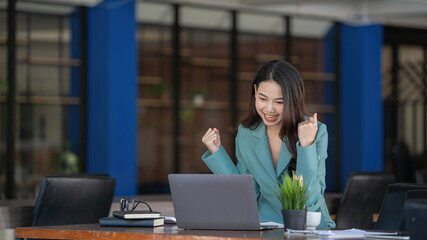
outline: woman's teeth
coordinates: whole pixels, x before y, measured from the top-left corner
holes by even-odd
[[[265,120],[270,121],[268,122],[272,122],[276,121],[278,115],[269,115],[264,113]]]

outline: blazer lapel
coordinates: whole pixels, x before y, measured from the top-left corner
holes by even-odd
[[[292,157],[291,153],[288,150],[285,142],[282,142],[279,158],[276,168],[276,177],[279,178],[280,176],[287,167]]]
[[[253,129],[252,135],[258,139],[259,139],[258,143],[256,145],[256,153],[257,157],[263,166],[265,170],[273,179],[277,178],[275,173],[274,170],[274,166],[272,160],[270,149],[267,136],[265,130],[265,126],[263,122],[261,122],[258,127],[254,130]]]

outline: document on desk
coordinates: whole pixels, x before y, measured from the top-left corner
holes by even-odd
[[[297,230],[287,229],[285,233],[285,234],[303,236],[313,236],[333,238],[356,238],[375,237],[386,236],[403,237],[405,236],[397,236],[397,232],[386,232],[370,231],[366,231],[358,229],[354,229],[340,230]]]
[[[159,216],[163,218],[164,218],[164,223],[167,224],[176,224],[176,218],[171,216]]]
[[[276,228],[284,228],[284,225],[276,222],[261,222],[260,225],[262,228],[269,228],[267,227]]]

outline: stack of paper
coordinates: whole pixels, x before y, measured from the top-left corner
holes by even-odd
[[[360,238],[373,237],[377,238],[384,237],[392,237],[392,235],[395,239],[397,237],[405,239],[410,239],[408,238],[404,238],[407,236],[397,236],[397,232],[386,232],[370,231],[366,231],[358,229],[336,230],[293,230],[288,228],[285,234],[304,236],[313,236],[333,238]]]

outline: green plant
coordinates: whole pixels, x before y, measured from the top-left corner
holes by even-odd
[[[70,143],[66,141],[65,146],[65,150],[61,152],[58,152],[56,156],[56,161],[57,169],[59,173],[67,173],[65,174],[78,173],[79,171],[79,159],[77,155],[70,150]]]
[[[168,92],[170,92],[170,87],[168,85],[161,83],[157,84],[156,84],[149,86],[149,88],[150,92],[154,94],[160,94]]]
[[[289,210],[302,210],[306,208],[306,203],[308,199],[307,187],[306,183],[304,183],[302,175],[298,176],[294,173],[292,178],[286,173],[281,175],[281,182],[279,179],[278,186],[278,191],[279,189],[278,197],[282,205],[282,209]]]

